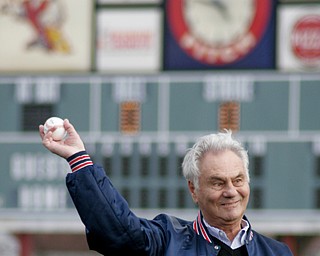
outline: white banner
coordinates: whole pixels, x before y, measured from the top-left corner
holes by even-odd
[[[130,9],[110,9],[100,10],[97,14],[97,38],[96,61],[96,67],[97,71],[116,72],[147,72],[158,71],[161,69],[162,43],[162,15],[160,9],[156,8]]]
[[[149,4],[160,3],[164,0],[97,0],[98,3],[105,4]]]
[[[89,71],[91,68],[92,17],[93,5],[91,0],[51,0],[47,1],[43,0],[31,0],[27,1],[0,1],[0,71],[11,71],[15,72],[24,71]]]
[[[278,12],[277,51],[277,66],[280,70],[289,71],[320,71],[320,4],[308,5],[285,5],[279,6]]]

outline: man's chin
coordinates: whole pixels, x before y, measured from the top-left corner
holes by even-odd
[[[225,221],[232,222],[239,220],[241,220],[243,216],[243,215],[242,211],[241,211],[234,209],[227,209],[223,211],[223,218]]]

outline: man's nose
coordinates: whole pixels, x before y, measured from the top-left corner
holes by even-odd
[[[237,191],[236,188],[231,181],[227,183],[224,188],[223,195],[225,197],[232,197],[236,195],[237,195]]]

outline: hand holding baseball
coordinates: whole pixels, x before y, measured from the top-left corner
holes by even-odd
[[[40,136],[42,140],[42,144],[50,151],[64,158],[67,158],[76,153],[85,150],[84,144],[79,135],[73,126],[68,119],[64,119],[62,124],[63,130],[67,131],[67,136],[60,140],[56,140],[53,136],[57,128],[56,127],[52,127],[45,131],[45,126],[40,124],[39,129]],[[60,131],[58,134],[61,133],[61,128]]]
[[[44,125],[44,131],[45,135],[49,130],[52,130],[52,136],[53,140],[58,141],[65,139],[67,133],[63,125],[63,119],[62,119],[58,117],[52,117],[48,119],[47,120]]]

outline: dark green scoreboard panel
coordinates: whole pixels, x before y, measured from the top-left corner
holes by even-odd
[[[116,186],[134,208],[189,208],[194,207],[189,195],[185,181],[181,174],[181,161],[186,149],[191,146],[198,136],[217,131],[222,127],[231,123],[237,127],[235,134],[248,148],[250,157],[251,185],[252,189],[250,207],[260,209],[312,209],[320,207],[320,75],[293,75],[268,72],[264,73],[193,73],[189,72],[142,76],[128,76],[116,77],[99,75],[81,76],[50,76],[0,77],[0,174],[0,208],[18,208],[24,210],[55,210],[73,207],[65,187],[65,176],[70,170],[64,160],[47,152],[41,144],[37,131],[37,126],[48,114],[70,119],[84,140],[88,150],[95,162],[104,166]],[[229,102],[235,103],[231,108],[224,104]],[[229,113],[229,117],[224,117],[224,113]]]

